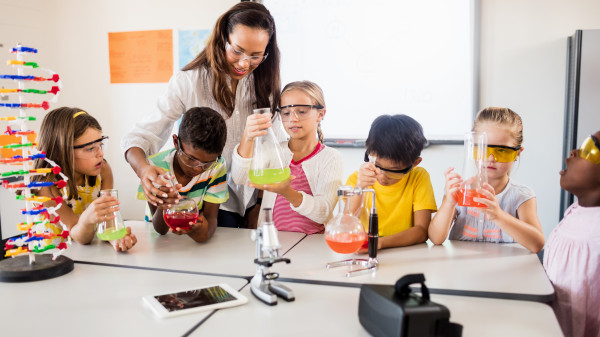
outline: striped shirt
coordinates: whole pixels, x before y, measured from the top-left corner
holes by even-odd
[[[292,209],[289,201],[280,195],[277,195],[273,211],[273,220],[278,230],[287,231],[302,232],[307,234],[324,233],[324,225],[316,222],[300,214]],[[295,179],[291,181],[291,187],[298,192],[303,192],[313,197],[313,195],[306,176],[301,164],[305,161],[313,157],[325,147],[322,144],[318,143],[314,151],[306,157],[297,162],[292,160],[290,164],[290,169],[291,175],[295,176]]]
[[[218,164],[213,168],[198,175],[191,179],[192,180],[178,191],[182,196],[186,196],[196,202],[199,210],[203,208],[203,201],[211,203],[218,204],[225,202],[228,198],[228,193],[226,175],[227,170],[224,157],[221,157]],[[175,176],[173,169],[173,162],[176,152],[174,148],[166,151],[160,152],[148,158],[156,166],[165,169],[170,175]],[[146,200],[141,184],[138,186],[137,199]],[[153,218],[148,214],[149,209],[147,207],[147,220]]]
[[[501,243],[512,243],[516,242],[512,237],[505,232],[492,221],[485,218],[481,224],[478,219],[483,216],[483,212],[477,208],[473,207],[465,207],[456,205],[457,215],[449,234],[449,239],[454,240],[479,241]],[[500,194],[496,195],[500,208],[512,216],[517,218],[517,210],[521,204],[532,198],[535,198],[535,194],[529,187],[509,181],[508,185],[505,188]]]

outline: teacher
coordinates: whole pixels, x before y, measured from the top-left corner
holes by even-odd
[[[274,20],[270,13],[262,4],[251,2],[243,2],[235,5],[218,19],[203,51],[180,71],[176,72],[170,80],[166,93],[159,97],[156,108],[133,128],[120,142],[126,159],[140,179],[143,190],[148,202],[154,205],[165,203],[173,204],[176,200],[164,198],[165,194],[154,186],[168,184],[159,175],[164,174],[164,170],[153,165],[148,161],[147,156],[158,152],[171,135],[174,124],[189,108],[207,106],[220,113],[226,121],[227,137],[223,153],[227,164],[227,179],[229,199],[221,205],[218,216],[218,227],[245,227],[254,225],[259,207],[254,208],[257,201],[257,192],[249,187],[233,183],[230,177],[232,152],[235,145],[241,141],[247,118],[252,113],[252,109],[270,107],[273,112],[280,98],[280,59]]]

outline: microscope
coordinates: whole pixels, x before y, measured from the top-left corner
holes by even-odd
[[[280,262],[291,263],[290,259],[279,257],[279,250],[281,246],[278,239],[277,231],[272,219],[272,208],[264,208],[264,220],[262,226],[252,232],[252,240],[256,241],[256,258],[254,262],[257,266],[257,271],[250,283],[252,294],[260,300],[269,305],[276,305],[278,296],[289,302],[294,301],[295,298],[292,290],[285,286],[275,281],[279,276],[278,273],[270,271],[270,267],[274,264]]]

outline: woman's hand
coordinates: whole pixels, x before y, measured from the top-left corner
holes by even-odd
[[[156,166],[151,165],[147,165],[141,170],[141,174],[140,176],[142,188],[144,192],[146,198],[149,203],[155,206],[165,203],[164,199],[168,199],[168,194],[163,190],[159,189],[159,187],[164,187],[168,184],[170,186],[170,182],[165,180],[162,175],[166,172],[164,170]]]
[[[445,177],[445,189],[446,199],[450,206],[454,207],[457,204],[458,194],[461,184],[463,181],[459,173],[453,172],[454,168],[449,166],[444,173]]]
[[[131,229],[130,227],[126,227],[127,233],[123,238],[116,240],[109,241],[112,246],[114,247],[115,251],[120,252],[118,251],[124,252],[130,249],[137,243],[137,239],[135,235],[131,233]]]
[[[115,217],[114,213],[119,210],[119,202],[116,197],[110,196],[101,196],[93,201],[80,216],[79,221],[81,223],[94,225],[98,223],[112,219]]]
[[[380,172],[375,166],[374,164],[369,162],[370,163],[362,163],[358,171],[357,182],[357,187],[362,189],[367,187],[372,186],[377,182],[377,176]]]

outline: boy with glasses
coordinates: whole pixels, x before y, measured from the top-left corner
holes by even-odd
[[[424,168],[418,167],[422,159],[420,155],[426,143],[421,125],[414,119],[405,115],[382,115],[375,119],[371,126],[366,142],[365,163],[347,179],[347,185],[363,188],[373,188],[375,192],[375,204],[377,208],[379,219],[379,237],[378,249],[405,246],[425,242],[432,213],[437,210],[432,186],[428,172]],[[357,197],[352,201],[356,210],[360,212],[360,220],[368,230],[368,210],[372,203],[370,193],[363,201],[363,208],[359,210],[359,204],[361,200]]]
[[[212,109],[205,107],[194,107],[184,113],[179,129],[179,135],[172,134],[174,148],[155,154],[148,158],[154,166],[161,168],[165,171],[164,177],[173,183],[166,186],[158,186],[161,193],[161,203],[157,206],[148,203],[150,215],[145,216],[147,221],[151,220],[156,231],[163,235],[170,231],[163,217],[163,211],[179,201],[180,197],[185,196],[195,201],[201,214],[196,222],[188,229],[171,229],[172,232],[179,235],[186,234],[196,241],[201,242],[208,240],[213,234],[217,226],[217,216],[220,204],[228,200],[228,194],[226,174],[227,170],[224,157],[221,155],[224,147],[227,135],[226,125],[222,116]],[[136,198],[145,200],[145,194],[140,184]]]

